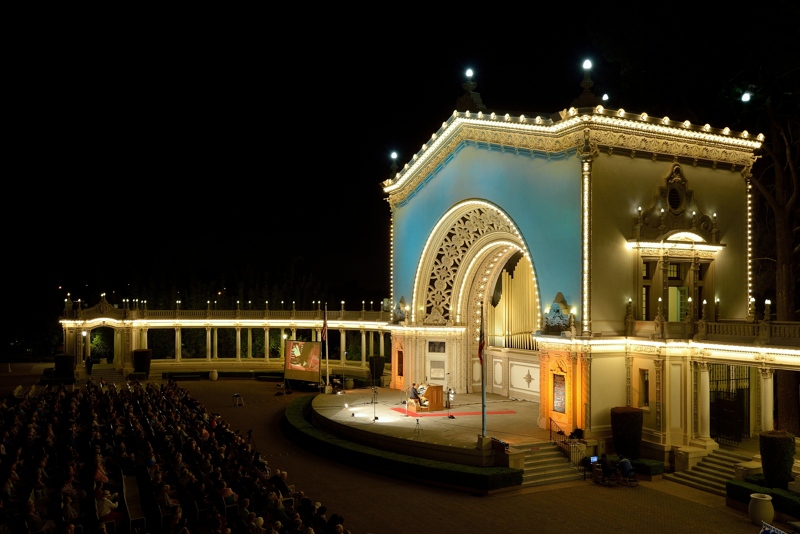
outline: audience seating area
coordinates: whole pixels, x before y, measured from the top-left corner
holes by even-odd
[[[159,385],[132,380],[121,387],[97,385],[91,378],[84,384],[47,385],[27,391],[17,390],[0,401],[0,480],[4,485],[0,500],[0,534],[15,533],[105,532],[109,534],[269,533],[277,520],[281,522],[280,534],[346,534],[341,514],[327,515],[327,509],[287,482],[287,473],[270,468],[247,438],[201,405],[173,380]],[[104,492],[117,506],[101,517],[100,513]]]

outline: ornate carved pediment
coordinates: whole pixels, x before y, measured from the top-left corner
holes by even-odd
[[[645,241],[690,241],[710,243],[716,243],[717,231],[715,217],[702,213],[697,205],[694,193],[689,187],[679,164],[674,164],[670,173],[665,179],[665,186],[659,188],[659,194],[654,196],[650,205],[640,209],[633,228],[633,239]]]

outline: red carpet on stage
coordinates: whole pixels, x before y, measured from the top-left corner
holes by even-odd
[[[417,417],[440,416],[446,416],[449,412],[447,410],[443,410],[434,412],[416,412],[410,409],[407,414]],[[472,411],[468,412],[460,411],[451,411],[449,413],[459,416],[482,415],[482,411]],[[501,411],[487,411],[486,415],[500,415],[515,414],[516,412],[512,410],[503,410]],[[406,415],[406,407],[394,407],[390,410]]]

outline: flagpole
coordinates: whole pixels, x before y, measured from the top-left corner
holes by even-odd
[[[481,327],[479,349],[479,358],[481,366],[481,378],[482,400],[482,430],[481,437],[485,438],[487,434],[486,427],[486,393],[485,376],[486,374],[484,362],[484,350],[486,341],[485,336],[483,314],[483,310],[481,310]]]
[[[324,319],[324,324],[323,329],[325,346],[326,354],[326,390],[330,386],[329,371],[329,348],[327,332],[327,303],[325,304]]]

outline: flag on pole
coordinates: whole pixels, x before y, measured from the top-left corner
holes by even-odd
[[[483,366],[483,354],[485,346],[485,340],[484,325],[483,316],[481,316],[481,322],[480,333],[478,353],[479,359],[481,366]]]
[[[321,335],[321,339],[324,343],[327,339],[327,305],[325,308],[323,325]]]

